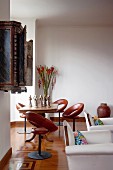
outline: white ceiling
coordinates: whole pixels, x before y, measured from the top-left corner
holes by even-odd
[[[59,24],[78,25],[104,25],[113,26],[113,0],[10,0],[11,7],[11,18],[31,18],[38,19],[40,24]]]

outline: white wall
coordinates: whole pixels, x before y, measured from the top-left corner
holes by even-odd
[[[7,152],[10,148],[11,147],[10,144],[10,96],[9,92],[7,93],[0,91],[0,161]],[[10,0],[0,0],[0,18],[1,22],[3,20],[8,20],[6,21],[10,20]]]
[[[8,20],[6,21],[10,20],[10,0],[0,0],[0,21],[3,21],[6,20],[4,21]]]
[[[10,144],[10,95],[8,91],[7,93],[5,92],[0,91],[0,161],[7,152],[10,148],[11,147]]]
[[[108,104],[111,108],[113,110],[113,79],[113,27],[81,27],[67,26],[69,27],[61,26],[39,26],[37,21],[36,38],[36,65],[43,64],[50,66],[53,65],[57,67],[59,72],[59,76],[57,77],[57,81],[55,87],[53,91],[53,101],[60,98],[67,98],[69,102],[69,106],[74,104],[78,102],[83,102],[85,105],[85,109],[93,115],[97,114],[96,110],[100,103],[104,102]],[[38,94],[38,87],[37,92]],[[113,117],[113,111],[112,114]]]
[[[18,102],[27,105],[29,104],[29,97],[31,94],[32,98],[35,94],[35,78],[34,74],[35,68],[35,20],[33,19],[25,19],[15,18],[11,18],[11,20],[15,20],[16,21],[21,22],[23,27],[26,25],[27,29],[26,40],[28,41],[32,39],[33,41],[33,70],[34,68],[33,73],[33,86],[28,86],[27,89],[27,93],[25,92],[18,94],[19,93],[15,94],[11,94],[10,97],[11,101],[10,99],[11,102],[10,107],[11,105],[10,109],[11,115],[10,114],[10,119],[11,123],[13,121],[25,121],[21,118],[20,117],[19,113],[16,109],[16,105]]]

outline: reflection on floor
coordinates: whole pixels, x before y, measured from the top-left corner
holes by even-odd
[[[13,158],[15,159],[12,158],[9,165],[9,170],[34,170],[35,165],[36,161],[34,160],[25,159],[25,160],[18,158]]]

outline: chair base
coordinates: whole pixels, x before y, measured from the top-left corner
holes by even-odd
[[[36,152],[32,152],[28,154],[28,157],[34,159],[41,160],[49,158],[52,156],[51,153],[45,151],[41,151],[41,153],[40,155],[38,151],[34,151]]]
[[[31,131],[33,130],[26,130],[28,131],[21,130],[16,133],[21,134],[31,134]]]

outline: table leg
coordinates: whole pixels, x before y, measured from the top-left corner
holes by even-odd
[[[31,130],[26,130],[26,118],[24,118],[24,130],[22,130],[16,133],[21,134],[30,134],[31,132]]]

